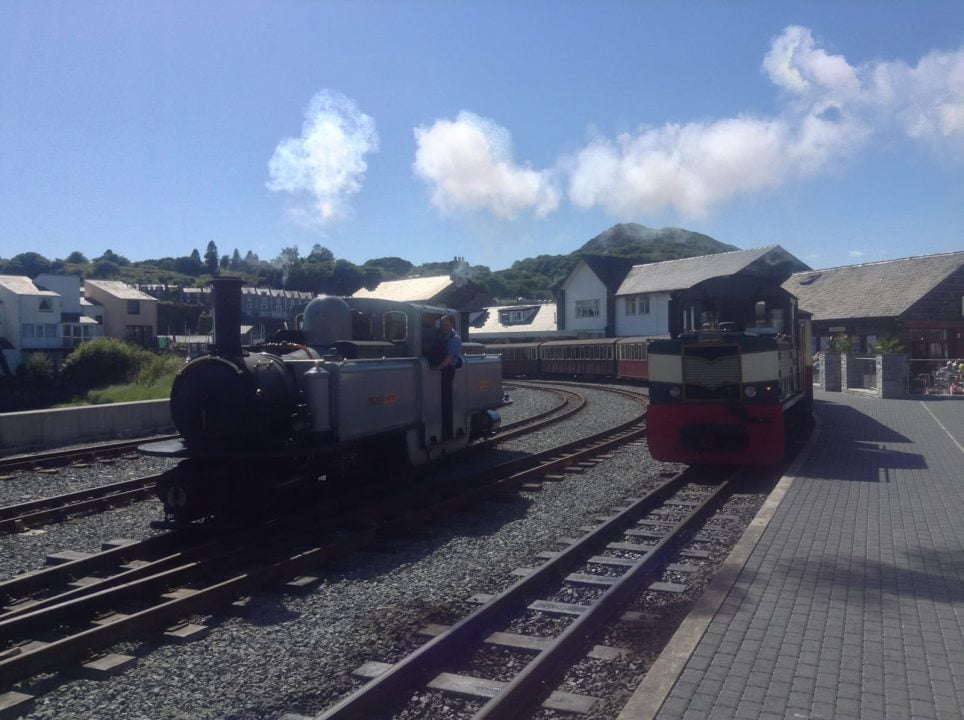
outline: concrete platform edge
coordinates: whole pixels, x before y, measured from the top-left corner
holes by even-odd
[[[799,470],[815,446],[820,430],[820,422],[815,418],[815,428],[806,445],[770,494],[703,594],[699,598],[666,647],[656,660],[618,716],[616,720],[653,720],[659,711],[704,633],[735,584],[749,557],[794,481]]]

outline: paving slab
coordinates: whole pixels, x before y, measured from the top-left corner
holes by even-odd
[[[811,718],[903,720],[914,718],[964,720],[964,399],[927,397],[889,400],[816,390],[814,403],[817,427],[806,448],[783,477],[727,561],[626,706],[618,720]]]

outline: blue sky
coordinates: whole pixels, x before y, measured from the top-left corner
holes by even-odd
[[[293,244],[306,254],[317,242],[355,263],[392,254],[418,263],[460,256],[498,271],[527,256],[568,253],[616,222],[685,227],[745,249],[778,243],[815,268],[964,249],[964,2],[495,2],[242,2],[26,2],[7,0],[0,4],[0,257],[33,250],[53,258],[78,250],[93,258],[109,248],[134,260],[188,254],[214,240],[221,254],[253,250],[266,260]]]

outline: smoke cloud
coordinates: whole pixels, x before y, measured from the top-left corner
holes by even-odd
[[[312,226],[324,226],[341,220],[350,213],[349,199],[361,189],[367,166],[365,156],[378,150],[379,140],[374,120],[362,112],[353,100],[336,91],[323,90],[313,97],[306,111],[301,137],[283,139],[277,146],[268,164],[270,180],[265,184],[269,190],[290,194],[289,216],[301,224]]]
[[[537,217],[544,217],[559,207],[560,193],[553,171],[539,171],[517,164],[513,158],[511,135],[506,129],[487,119],[463,110],[455,120],[438,120],[430,127],[419,127],[414,130],[417,147],[414,172],[429,185],[432,203],[444,213],[456,213],[460,211],[487,211],[500,218],[512,219],[525,210],[532,210]]]

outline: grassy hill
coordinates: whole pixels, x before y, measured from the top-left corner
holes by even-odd
[[[639,264],[739,250],[740,248],[720,242],[706,235],[679,228],[652,229],[635,223],[619,223],[605,230],[568,255],[543,255],[518,261],[505,270],[481,274],[474,278],[485,285],[493,296],[507,302],[519,298],[552,300],[552,287],[563,281],[583,255],[613,255],[632,259]]]

